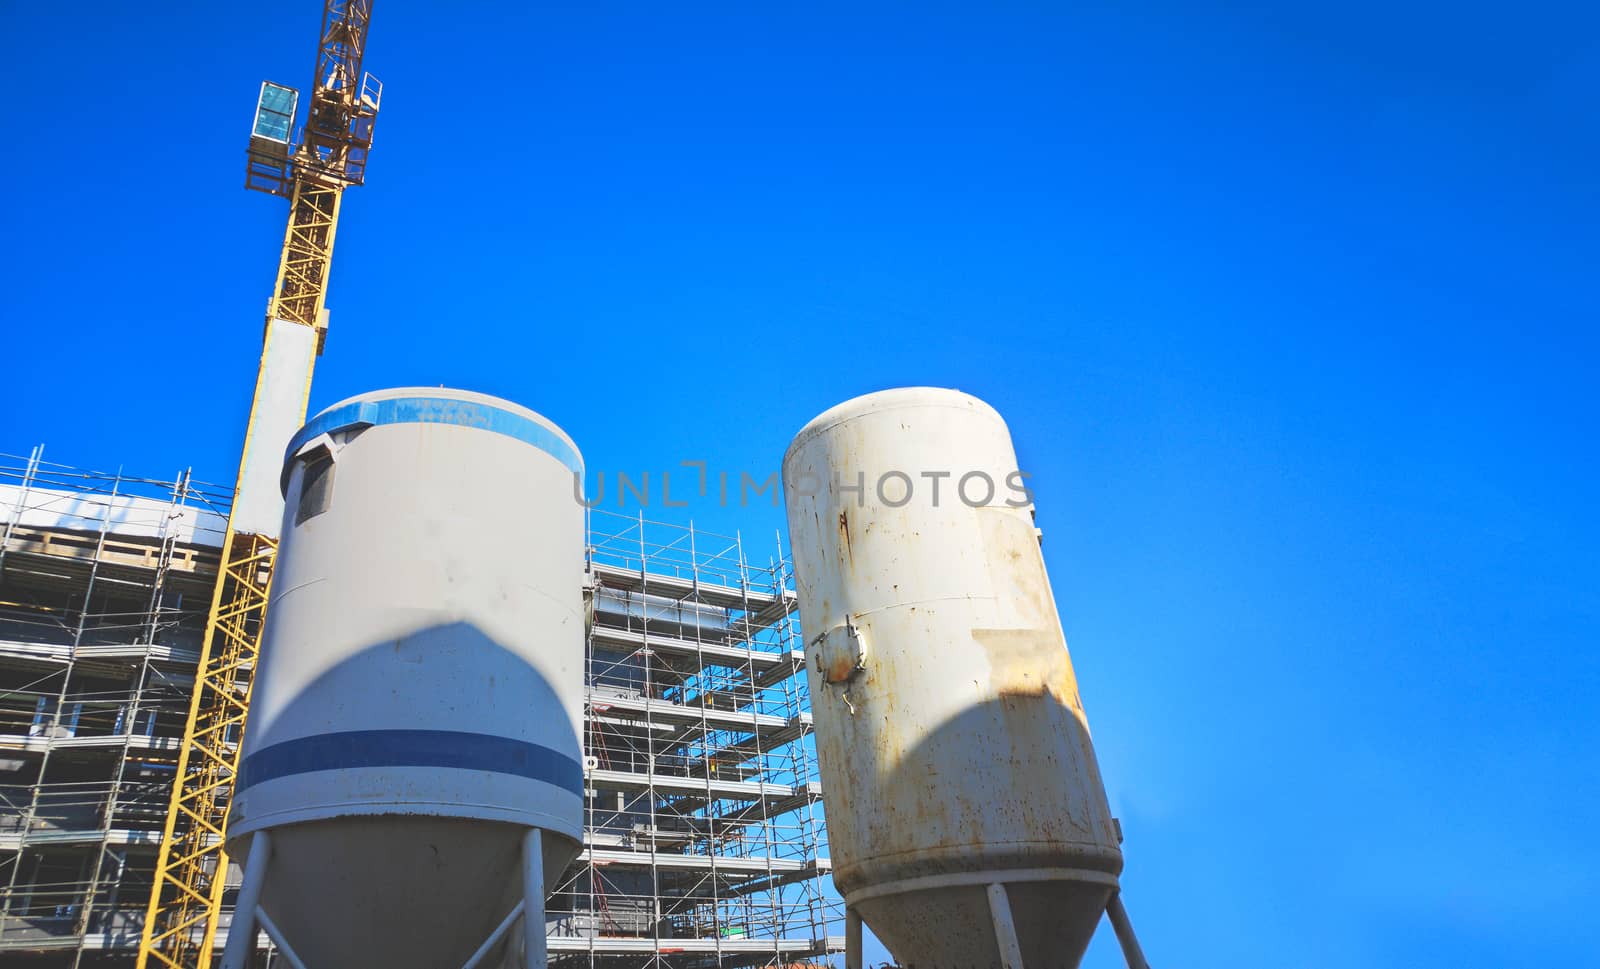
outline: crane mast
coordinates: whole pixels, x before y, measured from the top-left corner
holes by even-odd
[[[299,93],[291,88],[264,82],[248,150],[245,187],[290,199],[290,212],[265,326],[263,348],[216,585],[202,647],[138,954],[137,969],[209,969],[228,866],[225,848],[227,810],[238,766],[240,741],[247,717],[282,515],[278,476],[286,444],[305,418],[314,364],[324,345],[327,324],[326,291],[343,190],[363,183],[382,87],[362,69],[372,0],[325,0],[313,85],[300,138],[293,138]]]

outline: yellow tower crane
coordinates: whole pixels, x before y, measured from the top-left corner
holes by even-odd
[[[295,89],[264,82],[248,149],[245,187],[290,198],[290,213],[265,329],[264,343],[221,560],[139,950],[137,968],[209,969],[228,866],[224,846],[227,810],[239,760],[239,742],[245,725],[282,516],[278,479],[284,448],[305,417],[314,364],[324,342],[327,323],[325,297],[342,194],[348,186],[362,184],[382,89],[362,68],[372,0],[325,0],[314,78],[301,137],[293,138],[299,95]]]

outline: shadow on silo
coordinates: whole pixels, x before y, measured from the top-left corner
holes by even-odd
[[[997,872],[991,880],[1005,882],[1007,872],[1070,869],[1063,879],[1009,882],[1007,890],[1026,969],[1076,969],[1111,895],[1123,863],[1087,729],[1067,703],[1044,691],[1008,694],[971,706],[898,754],[893,730],[880,732],[882,779],[852,778],[839,793],[874,791],[880,800],[867,815],[869,827],[856,837],[866,863],[836,867],[835,879],[844,894],[885,882],[969,872]],[[976,883],[866,899],[857,906],[867,923],[907,969],[997,969],[1001,966],[984,878]],[[835,860],[846,852],[834,841]]]
[[[470,623],[456,621],[374,644],[323,672],[269,723],[251,722],[251,750],[242,768],[236,806],[251,811],[249,789],[272,780],[288,780],[300,805],[326,808],[327,819],[273,826],[273,856],[261,904],[308,965],[359,969],[424,969],[463,964],[521,897],[520,852],[526,825],[449,815],[450,807],[422,804],[435,792],[406,786],[450,767],[483,775],[467,784],[493,785],[501,773],[531,777],[548,771],[537,751],[518,753],[518,740],[557,740],[574,754],[582,749],[555,691],[544,675]],[[506,704],[523,711],[535,726],[505,744],[503,719],[494,735],[473,732],[486,710],[504,710]],[[580,849],[576,841],[548,833],[543,842],[547,892]],[[445,693],[469,700],[447,710],[455,730],[417,730],[407,711],[439,708]],[[230,854],[242,864],[248,856],[248,834],[230,844]],[[383,778],[357,776],[360,768],[386,768]],[[300,740],[272,736],[291,724]],[[570,765],[581,792],[581,762]],[[462,802],[459,809],[470,812],[486,805]],[[363,720],[382,729],[353,730]],[[408,796],[420,802],[409,810],[402,804]],[[271,675],[268,655],[262,675]],[[249,820],[242,812],[230,824]]]

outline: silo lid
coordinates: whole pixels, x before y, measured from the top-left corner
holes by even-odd
[[[443,424],[481,429],[525,442],[551,455],[576,474],[583,474],[583,460],[574,443],[563,432],[534,411],[485,395],[445,389],[433,390],[418,388],[414,394],[397,395],[397,391],[384,391],[343,401],[317,414],[292,437],[286,451],[279,485],[285,494],[295,457],[307,443],[322,435],[387,424]]]

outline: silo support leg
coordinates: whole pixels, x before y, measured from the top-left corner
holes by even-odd
[[[1128,915],[1119,894],[1114,894],[1108,904],[1107,914],[1120,944],[1129,969],[1150,969],[1135,934]]]
[[[854,907],[846,907],[846,946],[845,953],[846,969],[863,969],[862,936],[862,918]]]
[[[277,955],[289,964],[292,969],[307,969],[304,963],[289,944],[281,932],[264,910],[257,908],[256,915],[262,928],[268,935],[277,948]]]
[[[462,967],[462,969],[479,969],[508,932],[511,927],[522,915],[525,909],[525,902],[519,900],[514,907]]]
[[[1024,969],[1020,946],[1005,886],[999,883],[994,883],[987,886],[987,890],[999,953],[1001,969]]]
[[[220,969],[245,969],[255,947],[257,932],[257,910],[272,851],[270,834],[264,829],[253,834],[232,921],[230,925]]]
[[[524,916],[525,969],[547,969],[547,944],[546,940],[544,868],[540,828],[530,828],[526,835],[523,846]]]

